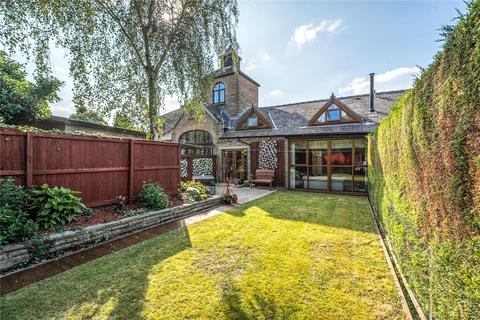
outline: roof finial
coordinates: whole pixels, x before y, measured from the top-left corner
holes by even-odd
[[[333,92],[331,93],[331,97],[329,98],[334,99],[336,98]]]

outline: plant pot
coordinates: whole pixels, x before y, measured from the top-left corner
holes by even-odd
[[[237,194],[233,194],[232,197],[232,199],[233,203],[237,203],[238,199],[238,198]]]

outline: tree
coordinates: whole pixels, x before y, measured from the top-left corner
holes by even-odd
[[[139,130],[139,129],[135,127],[134,120],[125,112],[121,111],[117,111],[114,118],[113,125],[115,127],[132,130]]]
[[[37,77],[35,84],[26,80],[26,73],[23,65],[9,58],[4,51],[0,51],[0,120],[8,124],[29,123],[37,119],[50,117],[49,103],[57,102],[59,99],[57,92],[62,85],[61,81],[53,77]]]
[[[79,120],[98,124],[103,125],[108,125],[107,121],[100,115],[96,112],[94,111],[90,111],[83,107],[78,107],[76,113],[71,114],[68,118],[75,120]]]
[[[46,69],[49,40],[55,39],[57,45],[67,48],[70,54],[70,71],[75,80],[74,101],[77,106],[88,106],[104,114],[117,110],[141,115],[143,119],[147,119],[150,136],[156,140],[160,133],[158,112],[166,95],[176,95],[187,101],[203,101],[205,93],[211,84],[214,57],[230,44],[236,47],[235,31],[238,20],[238,12],[236,0],[86,0],[71,1],[67,0],[8,0],[0,2],[0,32],[3,44],[10,48],[18,48],[26,52],[33,52],[41,69]],[[34,47],[25,46],[25,41],[30,38],[34,39]]]

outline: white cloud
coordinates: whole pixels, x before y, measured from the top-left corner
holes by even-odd
[[[253,59],[245,59],[244,65],[243,69],[246,71],[250,71],[256,69],[263,68],[267,68],[270,64],[272,62],[272,58],[270,54],[266,51],[261,51],[257,52]]]
[[[278,89],[275,89],[269,92],[270,97],[271,96],[277,96],[282,94],[284,92]]]
[[[291,42],[295,44],[297,47],[301,47],[304,43],[312,41],[316,38],[318,33],[325,33],[331,35],[341,27],[342,23],[342,19],[337,19],[333,21],[325,20],[321,21],[318,25],[310,24],[301,25],[294,30],[294,33],[291,38]]]
[[[375,88],[376,92],[409,88],[412,86],[412,82],[415,76],[419,75],[420,71],[419,67],[400,67],[375,76]],[[354,79],[344,87],[338,89],[341,95],[356,94],[364,94],[369,92],[369,77],[359,77]]]

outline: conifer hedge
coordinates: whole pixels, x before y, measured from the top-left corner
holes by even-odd
[[[468,13],[458,18],[456,26],[447,26],[443,28],[444,43],[443,48],[415,82],[414,88],[403,97],[388,117],[384,119],[369,140],[369,177],[371,202],[382,221],[389,242],[410,285],[427,314],[431,312],[435,319],[478,319],[480,310],[480,1],[469,2]]]

